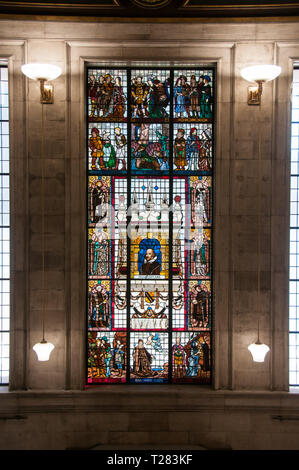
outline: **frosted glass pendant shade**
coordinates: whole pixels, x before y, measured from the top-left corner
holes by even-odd
[[[61,68],[55,65],[50,64],[38,63],[30,63],[28,64],[22,65],[21,69],[24,75],[31,79],[36,80],[44,80],[48,81],[53,80],[59,77],[62,73]]]
[[[254,362],[264,362],[265,357],[269,350],[270,350],[268,346],[257,341],[257,342],[252,344],[248,346],[248,350],[251,352],[253,359]]]
[[[54,348],[54,346],[52,343],[45,341],[41,341],[41,342],[34,345],[33,348],[33,349],[36,353],[39,361],[48,361],[51,353]]]
[[[274,65],[258,65],[254,66],[251,66],[241,69],[241,76],[246,80],[250,82],[265,82],[273,80],[281,73],[281,67]]]

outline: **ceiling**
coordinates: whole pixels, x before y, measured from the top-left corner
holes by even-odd
[[[110,16],[115,17],[152,17],[161,18],[165,17],[208,18],[259,18],[266,17],[270,18],[299,16],[299,1],[289,0],[283,2],[275,0],[247,1],[240,2],[220,0],[110,0],[63,0],[57,1],[49,0],[45,1],[41,0],[0,0],[0,15],[12,15],[15,17],[19,15],[38,15],[55,17],[70,16],[84,18],[92,18],[96,19]]]

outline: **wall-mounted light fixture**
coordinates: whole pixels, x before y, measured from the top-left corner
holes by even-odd
[[[257,277],[257,301],[258,323],[258,337],[255,343],[250,344],[248,348],[252,355],[253,361],[258,362],[264,362],[265,357],[270,349],[266,344],[261,343],[260,338],[259,326],[260,322],[260,301],[261,279],[261,146],[262,132],[261,109],[261,96],[263,87],[263,83],[273,80],[281,73],[281,67],[274,65],[258,65],[247,67],[241,70],[241,75],[246,81],[258,83],[257,90],[248,95],[248,104],[256,104],[260,105],[258,119],[258,203],[257,214],[258,220],[257,243],[258,244],[257,251],[258,264]]]
[[[241,70],[241,76],[246,80],[252,83],[256,83],[258,85],[248,87],[248,105],[261,105],[261,97],[263,89],[263,83],[270,81],[278,77],[281,72],[281,67],[276,65],[256,65],[252,66],[246,67]]]
[[[54,92],[53,85],[45,84],[45,82],[53,80],[57,78],[61,75],[61,70],[58,66],[50,64],[32,63],[22,65],[21,69],[24,74],[29,78],[40,82],[40,102],[43,104],[52,104],[54,101]]]
[[[51,353],[54,348],[53,344],[45,340],[45,258],[45,190],[44,186],[45,170],[44,134],[44,110],[43,105],[53,103],[53,87],[47,88],[46,81],[53,80],[61,75],[61,68],[54,65],[34,63],[21,66],[22,71],[28,78],[40,81],[40,88],[41,94],[40,98],[41,106],[41,149],[42,171],[41,197],[42,207],[41,227],[42,241],[42,340],[33,346],[33,349],[36,353],[39,361],[48,361]]]

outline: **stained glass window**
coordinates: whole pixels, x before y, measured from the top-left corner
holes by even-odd
[[[0,180],[0,260],[0,384],[7,384],[9,380],[9,341],[10,319],[10,221],[9,206],[10,202],[9,189],[9,119],[8,96],[8,70],[6,65],[1,65],[0,61]]]
[[[87,141],[86,145],[88,209],[87,284],[88,297],[87,314],[87,384],[112,383],[211,383],[212,357],[212,292],[213,186],[215,69],[209,66],[186,68],[141,67],[131,68],[94,66],[87,68],[86,78],[87,96]]]

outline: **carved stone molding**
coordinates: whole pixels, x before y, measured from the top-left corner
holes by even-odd
[[[272,0],[238,2],[225,0],[211,0],[208,2],[201,0],[101,0],[75,1],[66,0],[60,1],[24,0],[0,0],[0,15],[7,14],[16,18],[20,15],[50,15],[58,18],[63,15],[86,17],[112,16],[121,17],[151,17],[155,16],[166,17],[177,17],[214,18],[233,17],[246,18],[271,17],[276,16],[283,17],[299,15],[299,2],[294,0],[290,0],[283,2]]]

